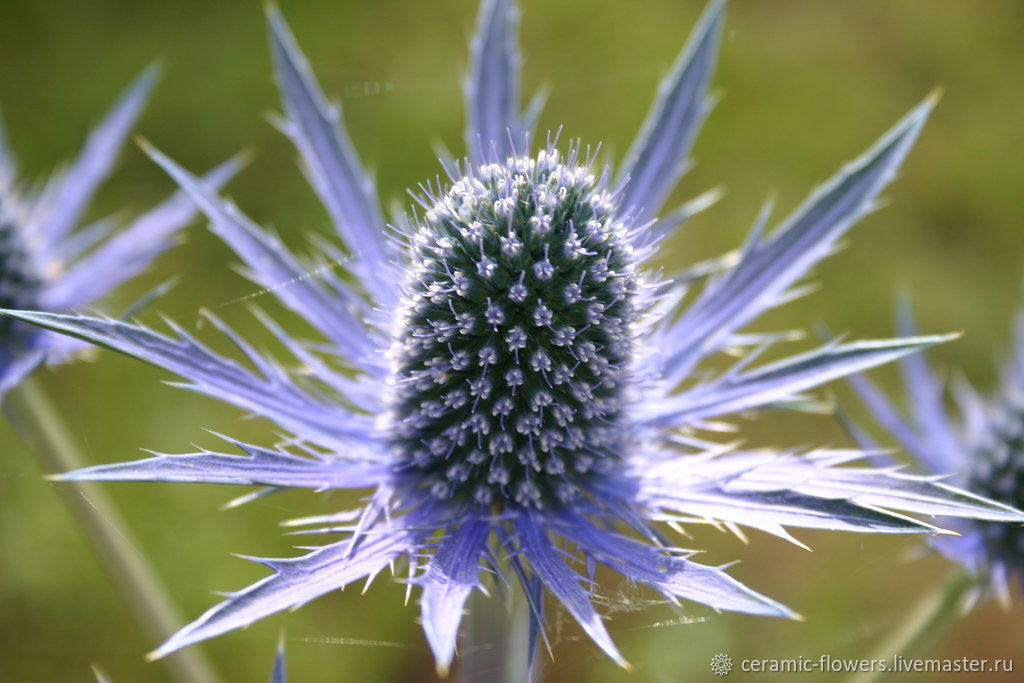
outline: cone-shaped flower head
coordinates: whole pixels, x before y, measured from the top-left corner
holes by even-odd
[[[878,421],[917,462],[927,473],[949,477],[953,483],[981,496],[1020,508],[1024,503],[1024,316],[1024,311],[1018,315],[1015,341],[1011,355],[1003,364],[998,388],[986,396],[981,395],[963,378],[952,386],[958,411],[948,407],[943,382],[924,356],[902,360],[909,420],[866,376],[851,377],[851,382]],[[960,536],[932,538],[932,544],[942,553],[963,565],[977,579],[976,588],[967,599],[973,603],[990,590],[1006,605],[1010,598],[1010,580],[1024,580],[1024,526],[987,523],[977,520],[956,520],[951,525]],[[902,332],[912,334],[915,326],[909,303],[903,301],[898,309],[897,326]],[[852,431],[865,446],[874,447],[871,437],[851,423]]]
[[[639,284],[629,230],[615,211],[614,197],[587,168],[543,149],[536,158],[521,156],[473,169],[432,201],[413,235],[411,261],[396,327],[392,445],[401,467],[409,469],[409,477],[441,500],[471,500],[483,504],[505,499],[542,508],[544,502],[567,502],[579,495],[592,471],[608,471],[624,449],[624,394],[630,384]]]
[[[91,197],[112,170],[120,147],[137,119],[158,74],[152,66],[137,78],[89,137],[80,154],[67,169],[53,174],[38,191],[18,179],[16,164],[0,122],[0,307],[62,312],[89,306],[117,287],[141,272],[161,253],[174,242],[176,233],[195,216],[196,205],[181,191],[123,227],[111,218],[80,226]],[[10,319],[0,322],[0,398],[42,362],[63,363],[83,344]],[[221,187],[237,169],[239,163],[231,161],[212,172],[206,181],[211,189]]]
[[[722,3],[711,3],[663,85],[625,161],[615,170],[598,166],[572,145],[564,156],[551,144],[537,151],[528,143],[538,107],[519,114],[515,8],[509,0],[486,0],[481,10],[467,86],[469,160],[449,165],[449,184],[424,188],[416,212],[392,214],[390,240],[382,208],[334,108],[326,102],[280,14],[270,9],[271,43],[286,116],[281,128],[297,145],[313,187],[331,216],[348,254],[322,239],[323,258],[307,263],[160,152],[149,152],[203,208],[216,232],[244,259],[249,277],[316,328],[327,344],[301,343],[260,311],[256,313],[305,370],[292,375],[210,315],[248,361],[246,365],[214,352],[177,326],[169,336],[135,324],[96,318],[9,311],[18,318],[138,357],[182,376],[188,387],[267,418],[292,435],[289,445],[269,448],[233,441],[246,455],[205,451],[88,468],[65,478],[260,484],[271,488],[374,489],[362,509],[293,521],[307,533],[343,533],[348,537],[292,559],[259,559],[274,573],[224,600],[161,646],[154,657],[232,630],[378,573],[406,557],[411,589],[419,587],[423,628],[442,672],[453,662],[462,612],[469,594],[487,581],[482,562],[524,591],[531,608],[531,652],[544,632],[546,588],[611,659],[626,666],[590,598],[597,587],[585,577],[599,562],[671,600],[693,600],[720,610],[793,617],[793,612],[670,544],[657,523],[714,521],[734,530],[747,525],[793,541],[786,527],[889,533],[935,532],[937,528],[899,512],[1019,521],[1021,512],[930,480],[885,469],[846,466],[864,456],[862,451],[741,452],[711,443],[701,434],[724,417],[765,407],[806,405],[809,388],[943,341],[936,336],[830,345],[752,368],[759,351],[790,335],[741,333],[757,315],[796,296],[803,274],[836,249],[836,242],[872,205],[907,154],[932,105],[925,101],[767,235],[765,211],[740,253],[658,280],[646,265],[659,243],[707,198],[655,217],[684,169],[694,135],[708,109],[706,93],[722,18]],[[743,360],[720,374],[693,371],[704,358],[729,349]],[[353,283],[335,275],[345,262]]]

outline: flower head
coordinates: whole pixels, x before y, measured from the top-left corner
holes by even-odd
[[[213,352],[180,327],[167,336],[136,324],[97,318],[18,312],[13,316],[138,357],[186,378],[188,387],[267,418],[292,435],[287,445],[269,448],[233,441],[246,455],[205,451],[95,467],[65,475],[66,479],[190,481],[324,489],[373,489],[362,509],[292,521],[314,533],[342,533],[346,537],[293,559],[261,559],[274,573],[221,602],[156,650],[157,657],[317,598],[407,558],[411,585],[420,586],[423,627],[442,672],[453,660],[461,614],[469,594],[485,582],[481,562],[521,585],[531,607],[533,645],[543,632],[545,587],[610,657],[626,666],[591,600],[594,586],[579,569],[601,563],[665,596],[758,615],[793,616],[792,611],[672,546],[657,524],[712,521],[753,527],[793,540],[786,527],[890,533],[934,532],[936,527],[891,510],[1017,521],[1022,513],[922,477],[848,464],[864,456],[861,451],[739,451],[710,443],[700,435],[721,417],[802,401],[808,389],[944,340],[937,336],[831,345],[752,368],[757,355],[780,336],[740,332],[755,316],[793,297],[795,284],[873,204],[910,149],[931,107],[930,100],[913,110],[875,145],[816,192],[772,233],[764,235],[765,211],[739,255],[659,282],[644,263],[688,213],[686,208],[655,217],[685,167],[691,142],[709,107],[706,98],[722,16],[722,2],[712,2],[661,88],[649,116],[620,169],[604,169],[573,147],[563,156],[552,143],[537,151],[529,144],[534,113],[519,113],[515,9],[509,0],[485,0],[480,15],[467,87],[469,160],[449,168],[450,184],[424,188],[419,211],[391,217],[398,239],[388,239],[381,206],[341,124],[340,112],[328,105],[277,10],[269,10],[271,44],[286,116],[282,129],[292,139],[348,253],[325,246],[325,261],[347,264],[352,282],[294,256],[283,244],[158,151],[149,152],[203,208],[216,232],[240,255],[253,279],[316,328],[328,345],[300,343],[262,312],[259,317],[307,370],[291,375],[212,316],[210,320],[245,354],[248,366]],[[725,349],[745,357],[718,376],[693,371],[702,360]],[[679,304],[712,271],[681,313]]]
[[[1016,322],[1016,339],[1011,355],[1003,365],[1000,385],[987,396],[981,396],[964,378],[955,384],[953,392],[959,411],[947,410],[944,384],[923,356],[902,359],[909,419],[865,376],[851,377],[851,383],[876,419],[916,461],[926,473],[948,477],[950,482],[978,495],[1016,507],[1024,506],[1024,315],[1023,311]],[[960,535],[931,539],[933,546],[949,558],[962,564],[976,581],[975,589],[967,597],[969,605],[990,591],[1006,604],[1009,600],[1011,579],[1024,579],[1024,530],[1018,525],[994,524],[979,520],[953,520],[951,525]],[[909,304],[904,300],[898,310],[897,325],[903,333],[913,334],[915,325]],[[850,422],[853,433],[867,448],[876,447],[868,435]]]
[[[581,494],[591,473],[608,471],[624,453],[626,392],[632,380],[633,347],[640,310],[641,283],[627,225],[616,213],[616,199],[574,155],[563,162],[554,148],[540,151],[536,158],[520,156],[470,169],[440,196],[425,199],[426,212],[410,239],[411,260],[396,322],[393,348],[390,447],[407,478],[440,500],[491,504],[507,499],[523,506],[544,507],[546,503],[569,502]]]
[[[40,285],[40,278],[35,265],[30,259],[23,237],[16,228],[13,219],[4,213],[0,213],[0,306],[7,308],[33,308]],[[17,344],[16,338],[19,332],[24,332],[26,327],[11,319],[0,320],[0,339],[6,340],[8,344]]]
[[[62,312],[90,305],[143,270],[173,242],[175,234],[195,216],[195,204],[181,191],[112,235],[119,226],[109,218],[78,228],[92,195],[112,170],[119,148],[133,126],[156,79],[157,69],[151,67],[140,74],[90,136],[81,152],[67,170],[53,173],[38,192],[18,181],[16,164],[0,125],[0,307]],[[0,322],[0,398],[41,362],[63,363],[82,343],[9,319]],[[229,162],[211,173],[207,180],[211,189],[221,186],[236,171],[237,162]]]

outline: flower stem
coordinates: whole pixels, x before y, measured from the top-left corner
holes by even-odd
[[[103,491],[97,485],[87,482],[66,482],[54,487],[86,534],[123,593],[128,605],[144,628],[148,636],[161,642],[177,631],[182,621],[152,569],[138,550],[120,516]],[[84,463],[66,426],[55,407],[40,384],[29,377],[11,394],[8,409],[13,423],[24,438],[35,446],[34,450],[42,467],[47,473],[64,472],[82,467]],[[173,679],[181,683],[214,683],[220,679],[196,647],[168,656],[165,661]]]
[[[475,592],[470,600],[469,614],[467,618],[467,636],[460,658],[459,677],[460,683],[528,683],[530,679],[530,663],[528,659],[528,609],[524,601],[514,598],[504,601],[498,596],[488,597]]]
[[[939,636],[952,622],[959,613],[963,599],[973,586],[973,579],[965,572],[957,570],[950,575],[945,583],[935,591],[925,596],[883,643],[868,659],[875,660],[882,660],[891,668],[895,656],[908,656]],[[887,674],[881,671],[860,672],[848,678],[848,683],[871,683],[880,679]]]

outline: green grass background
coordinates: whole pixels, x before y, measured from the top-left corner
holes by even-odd
[[[852,230],[848,248],[817,269],[820,291],[758,321],[758,330],[805,326],[817,320],[858,337],[888,335],[894,291],[910,288],[925,331],[966,330],[965,338],[931,353],[943,367],[958,368],[986,388],[1007,339],[1024,263],[1021,112],[1024,108],[1024,4],[1014,0],[735,1],[730,8],[715,88],[724,95],[695,148],[698,164],[673,196],[680,201],[721,183],[729,194],[668,244],[661,263],[677,267],[738,246],[764,197],[775,194],[780,216],[938,84],[946,94],[889,196],[892,202]],[[328,221],[297,169],[292,148],[265,120],[276,105],[260,5],[256,2],[0,1],[0,105],[27,178],[37,178],[71,154],[126,82],[151,59],[160,58],[166,73],[138,130],[190,169],[203,169],[245,147],[256,151],[255,161],[228,190],[249,214],[300,248],[310,232],[328,233]],[[754,533],[748,546],[713,530],[697,529],[694,542],[713,563],[742,559],[734,574],[808,616],[803,624],[692,610],[702,623],[664,626],[673,614],[664,607],[618,614],[609,626],[637,671],[621,673],[570,627],[562,629],[549,680],[699,681],[716,651],[742,658],[810,656],[866,657],[880,637],[922,596],[941,583],[949,567],[937,558],[912,559],[919,541],[799,532],[814,553]],[[462,109],[460,85],[476,8],[472,0],[349,2],[282,2],[284,11],[328,92],[340,98],[355,143],[387,199],[439,172],[433,151],[437,142],[461,151]],[[0,424],[0,681],[86,681],[89,662],[101,663],[117,681],[161,681],[164,670],[141,659],[155,644],[142,636],[106,573],[12,428]],[[564,126],[564,135],[622,154],[642,119],[658,79],[668,68],[702,6],[693,0],[524,2],[525,87],[552,86],[541,128]],[[351,495],[286,493],[233,511],[217,508],[240,490],[206,486],[127,484],[107,487],[186,615],[196,616],[213,602],[210,590],[240,588],[264,571],[228,554],[288,555],[291,545],[276,526],[281,519],[349,505]],[[279,630],[286,627],[292,681],[430,681],[435,674],[412,607],[402,607],[403,588],[384,578],[366,595],[350,589],[203,646],[228,681],[264,680]],[[173,452],[216,443],[204,428],[269,443],[272,430],[216,402],[162,386],[166,374],[105,352],[96,361],[43,374],[92,463],[131,459],[144,447]],[[198,223],[186,242],[106,303],[113,312],[173,273],[181,284],[155,307],[189,327],[206,306],[244,330],[256,330],[240,302],[253,288],[230,269],[235,258]],[[936,657],[1014,657],[1024,670],[1023,611],[987,605],[970,615],[929,651]],[[93,216],[146,207],[173,189],[170,182],[132,145],[93,208]],[[751,444],[788,446],[847,443],[828,417],[767,415],[742,427]],[[338,644],[317,639],[380,641],[377,645]],[[878,378],[895,387],[895,373],[883,369]]]

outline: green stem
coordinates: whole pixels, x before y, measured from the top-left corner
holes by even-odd
[[[952,622],[959,613],[963,600],[975,583],[966,572],[957,570],[953,572],[946,582],[934,592],[926,595],[884,642],[868,659],[875,660],[884,660],[890,667],[895,656],[909,656],[915,651],[937,638]],[[847,683],[872,683],[882,678],[886,673],[878,671],[859,673],[849,678]]]
[[[162,643],[180,628],[182,621],[152,569],[137,548],[120,516],[102,490],[91,482],[66,482],[53,487],[82,527],[98,554],[106,564],[130,607],[150,638]],[[35,446],[34,451],[46,473],[65,472],[83,467],[84,463],[64,422],[41,386],[33,378],[28,378],[11,395],[9,405],[12,421],[23,436]],[[216,683],[219,679],[201,653],[195,647],[169,656],[164,660],[173,678],[181,683]]]
[[[488,597],[475,592],[471,598],[467,623],[467,635],[459,660],[459,683],[528,683],[530,679],[528,655],[528,609],[525,601],[517,599],[506,601],[496,596]]]

